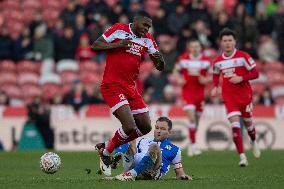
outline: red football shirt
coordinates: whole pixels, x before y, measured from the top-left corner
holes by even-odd
[[[233,53],[230,57],[227,57],[223,54],[217,56],[213,63],[214,65],[213,72],[218,75],[221,74],[223,79],[222,88],[222,92],[223,100],[225,101],[229,101],[233,100],[233,101],[242,103],[243,102],[248,102],[252,100],[252,90],[249,81],[244,81],[240,83],[236,84],[230,83],[229,80],[234,76],[244,76],[248,74],[250,70],[252,70],[256,65],[254,61],[250,56],[250,55],[245,52],[238,50],[235,49]]]
[[[183,92],[187,92],[195,95],[199,95],[204,96],[204,92],[205,86],[199,82],[199,76],[206,76],[207,73],[210,67],[210,59],[202,54],[200,57],[195,58],[191,57],[189,53],[183,53],[178,59],[176,66],[180,71],[184,78],[186,82],[184,86],[183,87]]]
[[[137,37],[131,30],[131,24],[127,24],[117,23],[103,33],[103,38],[109,43],[115,43],[120,41],[123,39],[128,39],[132,41],[132,45],[129,47],[112,49],[106,51],[106,65],[103,78],[102,84],[113,84],[117,83],[124,86],[135,86],[135,82],[137,79],[139,72],[140,63],[144,53],[148,52],[150,54],[154,54],[157,50],[157,45],[154,40],[151,34],[147,33],[141,37]]]

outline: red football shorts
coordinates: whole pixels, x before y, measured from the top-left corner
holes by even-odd
[[[101,88],[101,92],[104,99],[108,105],[111,109],[111,111],[113,114],[116,110],[125,105],[129,105],[131,110],[132,114],[137,114],[144,113],[149,111],[142,97],[137,90],[135,86],[131,87],[127,87],[119,85],[116,85],[102,84]]]

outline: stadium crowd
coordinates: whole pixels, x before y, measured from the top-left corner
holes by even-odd
[[[257,66],[260,71],[260,78],[252,83],[254,91],[254,103],[268,105],[284,102],[284,0],[219,0],[215,1],[207,0],[120,0],[48,0],[5,0],[0,2],[0,105],[16,105],[30,103],[36,97],[41,96],[44,101],[53,104],[71,104],[76,111],[86,104],[93,104],[104,103],[99,88],[105,64],[105,54],[92,52],[90,44],[94,41],[109,27],[116,22],[129,23],[138,10],[144,9],[152,16],[153,22],[152,30],[166,63],[166,69],[162,72],[156,71],[146,56],[140,68],[140,74],[137,86],[143,94],[146,103],[170,103],[181,104],[181,87],[176,84],[171,74],[177,59],[180,54],[185,51],[186,41],[192,38],[197,38],[203,46],[205,54],[212,59],[218,54],[218,34],[225,26],[237,30],[238,38],[238,48],[247,52],[257,61]],[[207,91],[206,103],[220,103],[220,99],[210,97]],[[208,86],[208,91],[212,88]]]

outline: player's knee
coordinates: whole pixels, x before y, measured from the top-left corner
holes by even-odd
[[[123,125],[123,129],[126,134],[128,135],[136,128],[136,124],[134,123],[131,124]]]
[[[139,129],[143,135],[145,135],[149,133],[152,129],[152,127],[150,123],[146,123],[145,126],[144,124],[142,128],[139,128]]]
[[[253,119],[251,118],[244,118],[244,123],[245,127],[249,127],[253,125]]]

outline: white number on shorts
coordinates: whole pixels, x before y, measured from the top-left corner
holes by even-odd
[[[247,105],[246,108],[246,112],[251,113],[253,109],[253,104],[251,103]]]

